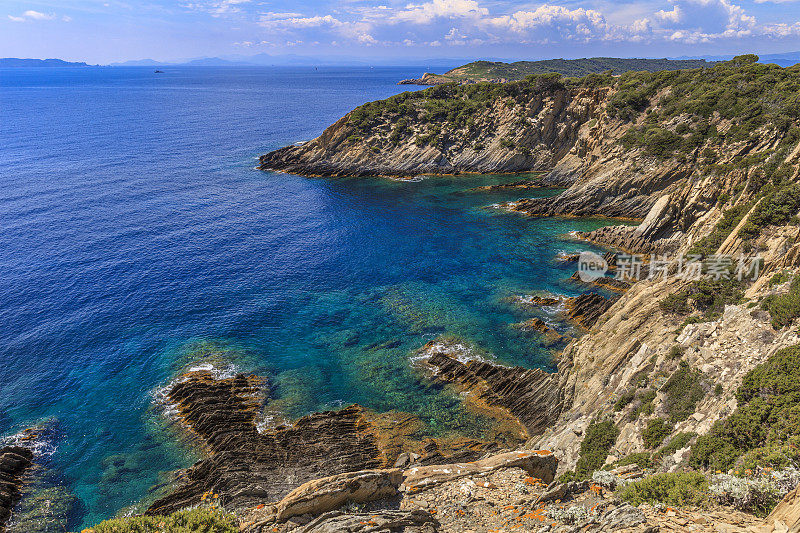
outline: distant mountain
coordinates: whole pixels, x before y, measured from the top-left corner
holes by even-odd
[[[69,62],[58,59],[31,59],[9,58],[0,58],[0,68],[13,67],[86,67],[91,66],[84,62]]]
[[[252,66],[254,63],[242,61],[233,61],[224,59],[217,57],[212,57],[210,58],[201,58],[176,64],[182,66]]]
[[[109,64],[108,66],[143,66],[150,67],[163,66],[169,63],[161,61],[163,62],[156,61],[152,59],[142,59],[138,60],[130,60],[122,62],[118,62]]]
[[[774,54],[759,54],[759,62],[765,64],[769,63],[776,64],[782,67],[788,67],[800,63],[800,51],[793,52],[790,52]],[[699,56],[682,56],[674,59],[684,60],[689,59],[704,59],[710,61],[727,61],[733,58],[733,54],[729,55]]]
[[[773,63],[783,67],[791,66],[800,63],[800,50],[795,52],[791,52],[778,54],[765,54],[760,57],[760,62],[765,63]]]

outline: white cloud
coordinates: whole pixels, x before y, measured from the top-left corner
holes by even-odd
[[[323,16],[314,16],[310,17],[296,16],[292,16],[284,18],[279,18],[271,16],[262,16],[260,20],[260,24],[265,27],[273,29],[282,29],[286,30],[312,28],[326,26],[335,27],[342,26],[344,23],[331,15],[325,15]],[[272,15],[279,15],[274,13]]]
[[[206,12],[215,17],[219,17],[228,14],[241,13],[242,11],[240,5],[249,3],[253,0],[214,0],[205,2],[184,4],[183,7],[190,10],[195,11]]]
[[[513,14],[491,18],[484,22],[493,29],[514,32],[524,43],[537,42],[542,43],[555,42],[561,40],[576,40],[583,41],[593,38],[604,39],[608,32],[609,26],[601,13],[595,10],[588,10],[581,8],[571,10],[562,6],[544,5],[533,11],[518,11]]]
[[[401,46],[439,46],[495,44],[504,45],[610,42],[662,42],[697,43],[757,36],[779,39],[800,35],[800,14],[781,23],[761,24],[740,5],[733,3],[740,0],[653,0],[661,5],[637,4],[636,9],[620,6],[591,9],[550,4],[505,13],[497,9],[500,4],[483,4],[484,0],[419,0],[399,7],[388,5],[366,5],[362,2],[343,3],[329,13],[262,12],[258,16],[258,24],[271,35],[260,35],[252,42],[259,42],[263,37],[273,43],[301,40],[307,45],[318,40],[339,45],[348,42],[366,45]],[[213,6],[232,6],[252,0],[214,0]],[[213,4],[207,0],[205,6]]]
[[[19,16],[8,15],[9,19],[16,22],[37,21],[52,20],[56,18],[56,15],[53,13],[44,13],[32,10],[27,10]],[[72,19],[68,17],[64,17],[64,21],[67,22]]]
[[[438,19],[469,18],[477,18],[489,15],[489,10],[480,6],[476,0],[433,0],[422,4],[408,4],[404,9],[399,11],[392,17],[392,21],[397,22],[404,22],[416,24],[428,24]]]

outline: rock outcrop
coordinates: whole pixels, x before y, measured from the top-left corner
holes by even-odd
[[[153,503],[147,514],[165,514],[200,503],[204,495],[215,494],[227,508],[240,509],[266,501],[279,501],[299,486],[322,477],[392,467],[403,454],[413,454],[420,465],[474,460],[498,447],[496,443],[464,438],[414,440],[421,424],[411,414],[390,412],[378,415],[355,404],[340,410],[315,413],[301,418],[292,424],[258,431],[257,420],[265,399],[263,378],[241,374],[227,378],[202,370],[183,375],[170,386],[167,395],[182,420],[200,440],[209,455],[179,475],[173,492]]]
[[[598,320],[612,305],[613,301],[606,298],[596,293],[587,293],[573,298],[568,298],[565,303],[567,318],[586,329],[590,329]]]
[[[368,470],[341,474],[308,482],[295,489],[278,503],[276,511],[276,519],[282,521],[292,517],[306,514],[319,515],[337,509],[348,502],[362,503],[398,495],[398,488],[404,479],[402,473],[398,468],[390,470]]]
[[[561,410],[563,399],[558,376],[539,369],[527,369],[519,367],[504,367],[485,361],[477,360],[462,362],[442,352],[433,352],[424,362],[436,379],[446,383],[454,384],[467,391],[474,399],[492,408],[504,410],[512,417],[520,422],[530,437],[540,433],[557,419]]]
[[[200,503],[204,494],[216,493],[225,505],[236,509],[266,501],[277,501],[301,484],[323,476],[381,467],[385,461],[375,435],[361,408],[353,406],[337,411],[317,413],[302,418],[292,425],[260,433],[255,423],[260,403],[261,380],[253,376],[240,375],[222,380],[208,371],[197,371],[186,376],[171,388],[169,396],[185,422],[201,438],[211,454],[184,472],[174,493],[155,501],[148,510],[147,514],[165,514]]]
[[[558,462],[554,455],[549,451],[526,451],[510,452],[489,457],[485,459],[468,463],[462,463],[416,467],[404,472],[404,481],[399,490],[412,493],[428,489],[441,484],[465,477],[478,475],[485,476],[497,470],[509,468],[519,468],[523,470],[530,476],[546,484],[550,483],[554,478]]]
[[[26,448],[14,446],[0,448],[0,532],[4,532],[6,524],[10,518],[12,510],[19,500],[21,495],[21,488],[25,472],[32,466],[34,456],[32,451]]]
[[[259,167],[263,170],[275,170],[311,176],[407,176],[423,174],[449,174],[461,172],[513,172],[537,170],[550,170],[569,154],[579,158],[585,154],[585,123],[598,114],[608,95],[608,89],[586,89],[575,91],[565,89],[547,90],[543,89],[523,104],[499,99],[474,114],[472,128],[466,131],[448,131],[448,142],[441,145],[418,143],[419,137],[426,135],[429,125],[412,123],[409,132],[396,142],[391,137],[393,126],[391,122],[374,126],[365,134],[358,123],[357,110],[347,115],[326,129],[321,136],[299,146],[288,146],[261,156]],[[564,183],[572,172],[556,173],[551,172],[541,183]],[[424,100],[408,100],[413,105],[424,106]],[[451,130],[446,124],[442,130]],[[517,151],[514,146],[525,147]]]

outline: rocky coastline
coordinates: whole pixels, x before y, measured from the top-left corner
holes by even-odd
[[[741,126],[720,108],[701,116],[688,103],[680,114],[668,105],[679,73],[642,79],[656,88],[627,101],[630,91],[609,76],[571,85],[547,76],[504,86],[478,105],[452,109],[444,103],[471,95],[469,87],[441,86],[356,109],[309,142],[262,155],[260,169],[332,177],[408,176],[425,173],[543,171],[541,183],[568,186],[554,198],[521,198],[502,207],[534,217],[602,217],[630,221],[575,235],[580,239],[630,253],[714,256],[760,253],[761,277],[737,283],[731,276],[701,282],[672,276],[631,280],[570,278],[567,282],[588,285],[585,294],[571,298],[536,295],[516,298],[519,304],[538,310],[554,307],[570,325],[569,335],[537,316],[509,326],[552,342],[556,372],[510,366],[472,356],[437,338],[413,356],[423,378],[454,391],[467,407],[495,420],[493,439],[437,438],[420,435],[421,421],[406,412],[375,413],[359,405],[308,415],[286,425],[264,428],[259,419],[270,400],[266,378],[244,374],[225,378],[206,370],[188,372],[171,383],[165,396],[206,456],[175,476],[169,493],[153,503],[144,514],[160,518],[188,508],[220,507],[235,514],[242,532],[403,531],[413,533],[485,531],[782,532],[800,529],[800,472],[797,467],[797,383],[780,377],[795,372],[800,355],[800,228],[800,136],[761,123],[755,134],[735,134]],[[4,448],[0,458],[0,521],[18,496],[19,482],[31,459]],[[765,69],[746,57],[707,70],[733,76],[740,69]],[[765,172],[781,173],[767,185]],[[426,118],[444,106],[438,121]],[[664,154],[664,143],[682,150]],[[794,410],[770,411],[790,404]],[[758,205],[780,206],[767,212]]]

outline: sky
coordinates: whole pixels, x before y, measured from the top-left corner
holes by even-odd
[[[102,64],[133,59],[152,58],[163,61],[219,56],[282,55],[291,54],[316,57],[397,58],[399,64],[415,58],[482,58],[533,59],[605,56],[626,57],[667,57],[753,53],[780,53],[800,50],[800,0],[554,0],[542,3],[491,0],[206,0],[0,0],[0,57],[58,58]]]

